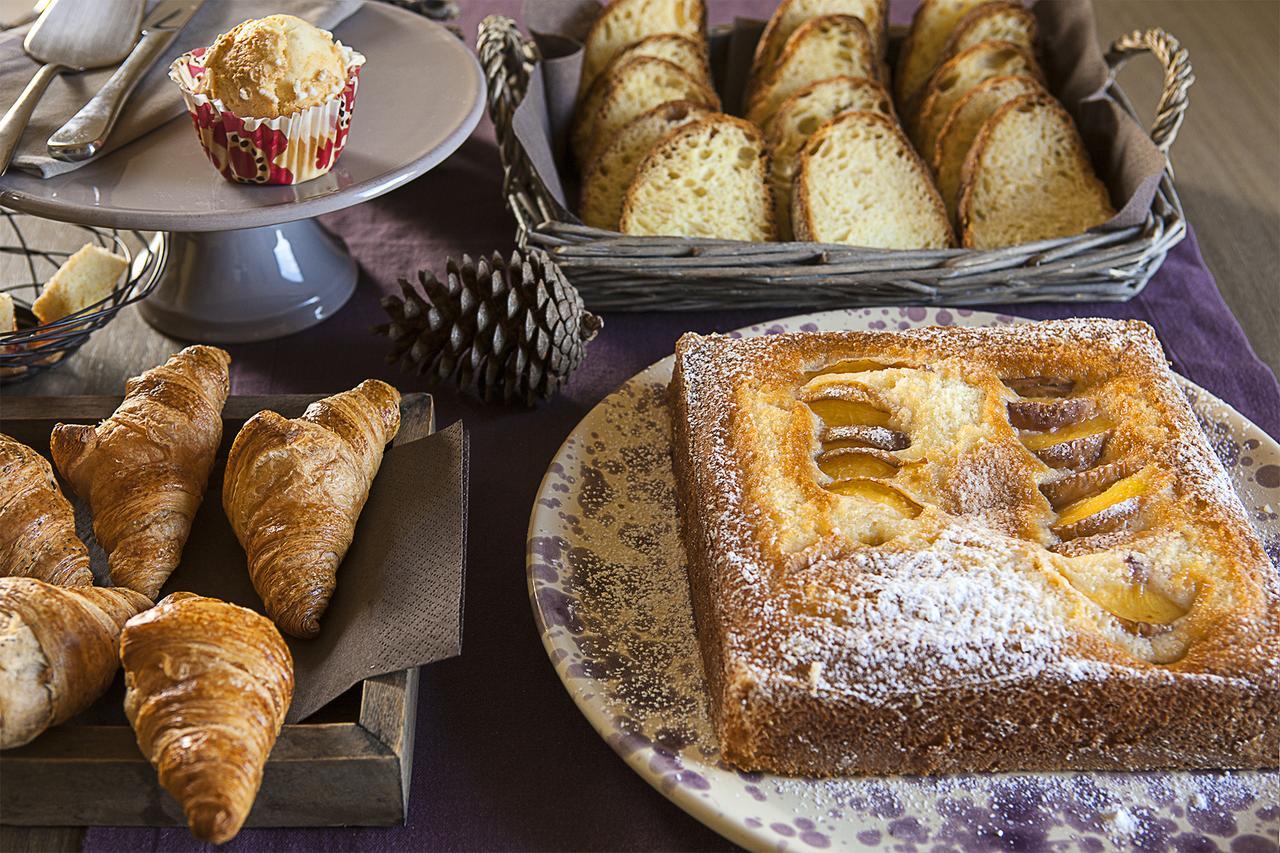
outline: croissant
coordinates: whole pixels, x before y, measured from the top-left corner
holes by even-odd
[[[265,763],[279,733],[292,698],[294,681],[292,657],[280,634],[267,618],[247,609],[215,599],[179,591],[127,623],[121,637],[120,656],[125,672],[125,713],[136,734],[139,748],[157,770],[159,781],[183,808],[192,835],[218,845],[234,838],[247,816],[261,784]]]
[[[0,750],[25,745],[49,727],[60,724],[87,708],[108,688],[118,667],[118,643],[123,625],[132,616],[152,606],[150,599],[129,589],[91,587],[62,588],[30,577],[0,577]]]
[[[336,572],[352,540],[356,523],[382,459],[384,447],[399,429],[399,393],[387,383],[369,379],[352,390],[314,402],[299,419],[287,419],[271,411],[259,412],[244,425],[231,446],[224,478],[223,505],[235,534],[246,551],[251,579],[270,616],[283,631],[303,639],[315,636],[336,585]]]
[[[59,489],[49,463],[32,449],[4,434],[0,434],[0,576],[25,576],[64,586],[90,586],[93,582],[88,551],[75,532],[74,510]]]
[[[178,563],[195,514],[202,499],[222,430],[221,413],[229,388],[229,354],[215,347],[191,346],[170,357],[166,363],[127,381],[125,398],[112,416],[97,426],[56,425],[51,436],[51,451],[56,466],[79,496],[87,498],[94,517],[94,533],[107,554],[113,584],[137,590],[154,599]]]

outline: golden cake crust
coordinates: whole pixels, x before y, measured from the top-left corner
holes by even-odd
[[[1133,321],[1069,320],[979,329],[934,327],[905,332],[791,334],[756,338],[686,335],[678,343],[672,385],[674,455],[694,612],[723,757],[743,769],[807,775],[1066,769],[1274,768],[1280,748],[1280,594],[1274,569],[1166,363],[1151,328]],[[856,455],[862,468],[840,468],[842,454]]]

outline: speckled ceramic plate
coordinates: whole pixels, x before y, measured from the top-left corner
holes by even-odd
[[[669,357],[639,374],[595,407],[563,444],[542,484],[530,519],[527,577],[533,606],[549,657],[581,711],[628,765],[680,807],[735,842],[753,849],[878,848],[895,850],[1078,849],[1097,851],[1114,846],[1185,850],[1275,851],[1280,822],[1280,776],[1260,773],[1070,773],[816,780],[741,773],[722,763],[705,709],[704,686],[689,602],[669,454],[669,425],[664,396],[673,361]],[[1280,446],[1238,412],[1188,381],[1183,383],[1192,405],[1232,477],[1275,563],[1280,564]],[[931,324],[986,325],[1019,322],[1017,318],[961,310],[874,308],[802,316],[739,330],[743,336],[806,330],[906,329]]]

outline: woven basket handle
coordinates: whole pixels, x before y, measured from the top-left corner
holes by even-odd
[[[477,50],[488,85],[488,113],[495,128],[503,170],[503,196],[516,221],[516,243],[523,248],[527,243],[529,232],[540,224],[555,218],[556,203],[530,163],[513,130],[513,115],[526,96],[532,73],[541,56],[533,41],[524,37],[515,21],[507,16],[490,15],[481,22],[477,38]]]
[[[1160,28],[1136,30],[1115,40],[1105,58],[1109,68],[1108,87],[1114,85],[1119,71],[1132,56],[1149,51],[1159,60],[1164,70],[1163,90],[1159,100],[1150,135],[1158,150],[1167,155],[1183,121],[1188,104],[1187,91],[1195,80],[1188,52],[1174,36]]]
[[[524,97],[532,70],[538,59],[537,49],[531,40],[526,40],[513,19],[499,15],[490,15],[481,22],[477,38],[477,51],[488,82],[488,108],[491,118],[496,122],[500,119],[509,128],[510,118]]]

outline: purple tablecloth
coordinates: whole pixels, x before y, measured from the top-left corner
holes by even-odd
[[[294,851],[468,849],[721,849],[731,845],[665,800],[623,764],[577,711],[545,655],[528,604],[524,573],[525,532],[536,488],[559,443],[594,404],[633,374],[669,353],[683,331],[723,331],[782,315],[778,312],[727,312],[687,314],[612,314],[565,394],[534,411],[485,406],[443,390],[437,395],[440,426],[463,418],[471,432],[471,498],[464,654],[423,670],[410,810],[406,826],[388,829],[245,830],[225,849]],[[444,165],[394,193],[322,220],[347,242],[363,270],[354,299],[336,317],[306,332],[268,343],[232,347],[234,393],[332,392],[373,376],[395,383],[403,391],[427,389],[421,378],[404,375],[384,363],[385,342],[367,331],[383,317],[378,298],[420,267],[442,271],[446,256],[512,248],[513,221],[502,207],[499,162],[488,122]],[[1192,236],[1176,247],[1147,289],[1129,304],[1018,306],[1012,313],[1037,318],[1095,315],[1143,319],[1157,328],[1176,370],[1231,403],[1271,435],[1280,437],[1280,385],[1254,353],[1216,288]],[[185,830],[95,828],[88,833],[86,849],[108,851],[199,849]],[[462,24],[471,40],[482,15],[493,11],[518,17],[519,0],[469,0]],[[718,16],[756,14],[775,5],[770,0],[709,3]]]

